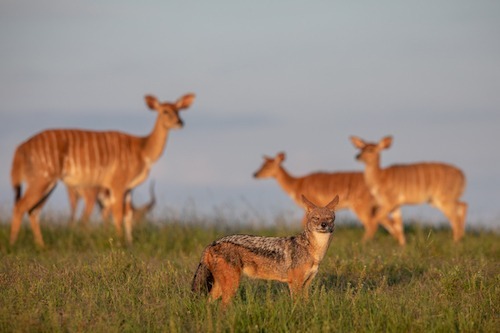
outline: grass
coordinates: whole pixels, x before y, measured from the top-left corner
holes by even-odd
[[[330,249],[312,286],[309,300],[295,303],[290,300],[286,285],[275,282],[244,279],[232,306],[222,312],[219,303],[209,303],[204,296],[193,295],[190,290],[191,279],[204,247],[220,236],[233,232],[285,236],[299,231],[281,224],[274,227],[216,225],[218,221],[200,221],[191,223],[168,221],[157,225],[145,224],[134,229],[135,244],[131,249],[124,248],[116,241],[113,229],[94,224],[87,230],[58,223],[42,223],[42,231],[48,248],[40,251],[33,245],[31,231],[24,225],[15,248],[8,247],[9,224],[0,222],[0,332],[283,332],[498,332],[500,325],[500,235],[491,231],[468,231],[464,242],[453,244],[450,230],[412,225],[407,230],[408,245],[401,249],[391,237],[380,231],[374,241],[364,244],[360,242],[363,230],[357,226],[338,226]]]

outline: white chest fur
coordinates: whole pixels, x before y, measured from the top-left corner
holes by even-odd
[[[326,253],[326,251],[327,251],[331,241],[332,233],[314,233],[314,242],[315,250],[313,255],[316,261],[321,261]],[[317,271],[317,266],[316,269]]]

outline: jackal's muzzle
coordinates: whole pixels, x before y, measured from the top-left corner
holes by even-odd
[[[333,233],[335,226],[333,221],[331,222],[322,222],[318,225],[316,227],[316,231],[322,233]]]

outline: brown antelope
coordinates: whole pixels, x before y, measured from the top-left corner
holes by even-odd
[[[376,203],[365,184],[362,172],[337,172],[333,173],[321,172],[316,172],[300,177],[292,177],[282,165],[286,154],[282,152],[277,154],[274,158],[264,156],[264,162],[258,171],[254,173],[254,178],[275,178],[281,187],[292,199],[298,205],[306,211],[307,208],[301,199],[301,195],[308,197],[319,205],[326,205],[331,198],[333,193],[338,193],[340,201],[336,209],[349,209],[354,212],[365,228],[365,233],[363,239],[365,241],[373,238],[378,225],[371,217],[376,209]],[[395,236],[393,232],[390,224],[384,223],[383,225],[389,232]],[[398,209],[392,215],[394,219],[400,219],[400,213]],[[303,224],[307,221],[304,215]]]
[[[364,179],[379,207],[376,212],[374,219],[381,222],[386,219],[388,214],[406,204],[418,204],[427,202],[439,209],[449,220],[452,227],[454,240],[459,241],[464,235],[467,204],[459,200],[464,190],[466,181],[463,172],[459,169],[451,165],[440,163],[419,163],[403,165],[395,165],[384,168],[380,168],[380,152],[390,147],[392,140],[390,136],[383,138],[379,143],[368,143],[357,137],[351,136],[351,142],[361,151],[355,158],[365,164]],[[394,231],[398,236],[399,244],[404,245],[405,239],[402,221],[394,221]]]
[[[99,205],[102,220],[107,223],[110,213],[110,208],[112,201],[109,191],[107,189],[95,186],[93,187],[74,187],[66,186],[67,191],[70,204],[70,219],[73,223],[76,219],[76,212],[78,201],[82,198],[84,202],[84,207],[81,219],[85,226],[90,219],[90,216],[93,211],[95,204]],[[153,208],[156,202],[153,183],[151,183],[150,190],[150,194],[151,198],[150,202],[138,207],[133,206],[135,205],[131,201],[132,217],[133,222],[140,222]]]
[[[125,229],[125,242],[132,244],[132,215],[130,190],[145,180],[153,163],[157,161],[163,153],[170,130],[184,127],[178,111],[188,108],[195,98],[194,94],[187,94],[173,103],[167,102],[161,103],[152,95],[145,96],[146,103],[150,109],[157,112],[157,118],[152,131],[149,135],[141,137],[115,131],[91,131],[72,129],[56,129],[40,132],[18,146],[14,155],[11,173],[11,183],[15,190],[15,201],[11,223],[10,244],[16,242],[24,213],[28,213],[36,244],[42,248],[44,244],[39,224],[39,213],[59,179],[69,186],[76,187],[97,186],[108,190],[112,199],[111,210],[118,237],[123,237],[122,223]],[[27,186],[25,193],[21,195],[21,185],[24,180]]]

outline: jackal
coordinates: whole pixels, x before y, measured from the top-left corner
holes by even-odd
[[[335,209],[339,201],[338,195],[324,207],[318,207],[302,195],[302,199],[306,208],[307,221],[303,232],[295,236],[289,237],[264,237],[248,235],[231,235],[218,239],[204,249],[192,282],[192,291],[200,293],[209,293],[212,301],[221,298],[224,305],[228,304],[237,291],[242,274],[254,278],[269,280],[275,280],[288,283],[292,299],[300,295],[307,297],[309,285],[317,273],[319,265],[326,253],[331,242],[334,229]]]

